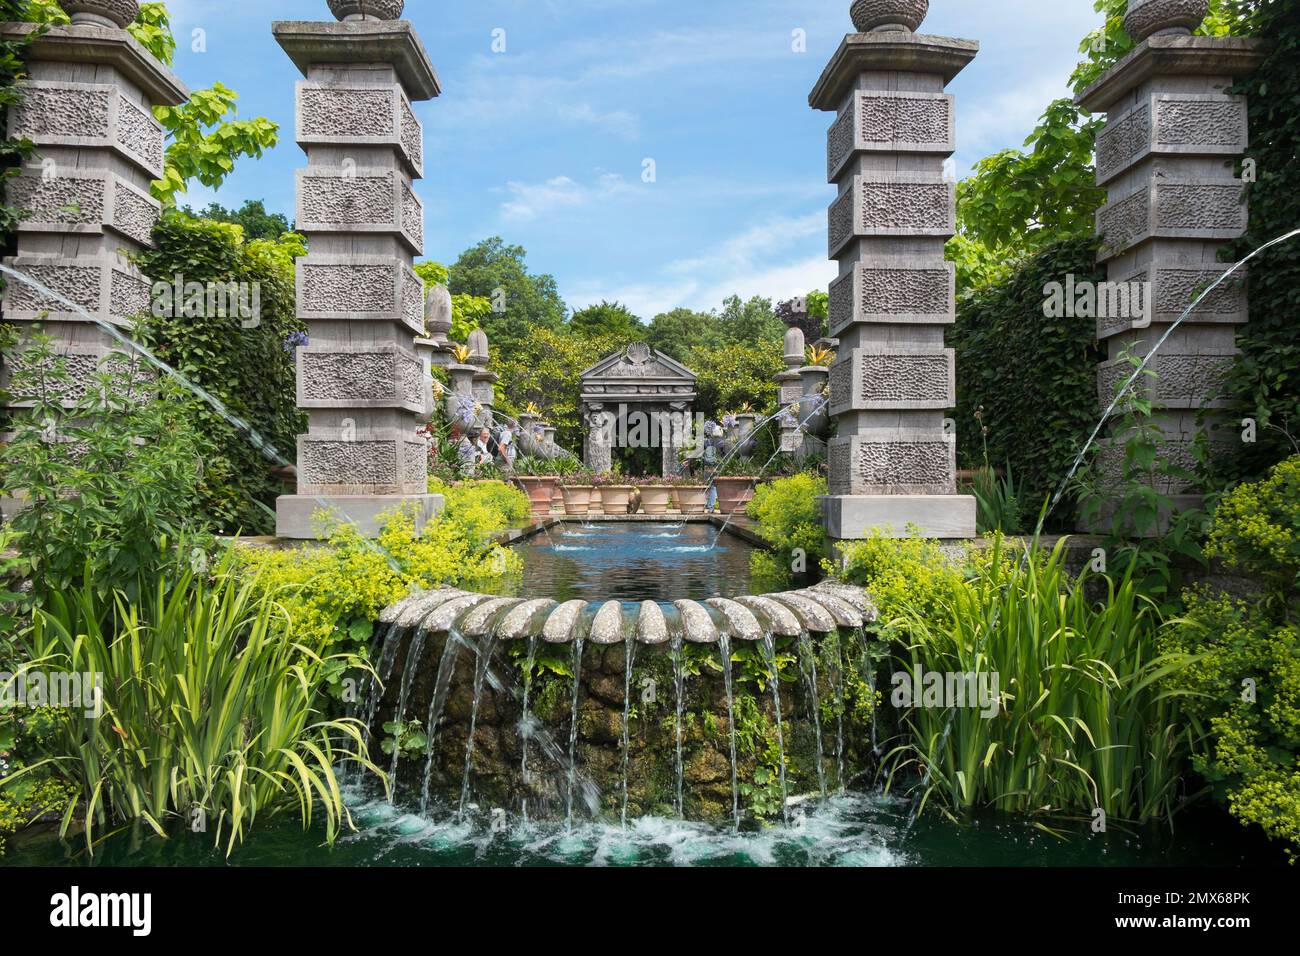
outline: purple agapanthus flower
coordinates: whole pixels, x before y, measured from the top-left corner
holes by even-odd
[[[723,427],[729,430],[734,428],[737,426],[738,422],[737,416],[733,414],[729,414],[723,418],[722,423]]]
[[[284,341],[283,346],[286,352],[292,355],[297,348],[309,345],[310,340],[308,334],[304,331],[300,331],[289,334]]]
[[[461,394],[456,396],[456,407],[458,419],[465,421],[471,420],[475,414],[477,405],[475,400],[472,395]]]

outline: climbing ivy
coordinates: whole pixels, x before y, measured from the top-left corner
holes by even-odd
[[[1091,237],[1056,243],[1033,256],[1008,278],[975,292],[959,302],[957,322],[950,333],[950,343],[957,352],[957,428],[959,455],[964,467],[982,466],[987,443],[989,463],[999,468],[1009,463],[1024,489],[1022,503],[1035,514],[1045,499],[1060,483],[1099,416],[1096,388],[1096,365],[1104,358],[1097,345],[1094,319],[1047,316],[1044,306],[1046,285],[1057,281],[1063,285],[1072,274],[1076,283],[1105,280],[1096,265],[1097,240]],[[1064,509],[1054,517],[1067,523],[1070,516]]]
[[[1238,332],[1239,356],[1228,379],[1226,394],[1231,397],[1232,453],[1218,457],[1214,477],[1220,487],[1261,477],[1275,463],[1300,451],[1300,337],[1296,334],[1295,318],[1300,309],[1300,239],[1294,239],[1261,255],[1250,264],[1250,323]],[[1300,226],[1300,73],[1295,66],[1300,57],[1300,0],[1230,0],[1231,32],[1265,38],[1273,44],[1272,52],[1255,74],[1239,82],[1232,91],[1248,97],[1250,146],[1246,158],[1255,181],[1249,185],[1250,225],[1243,239],[1224,250],[1223,259],[1236,262],[1261,245]],[[1238,431],[1244,418],[1255,421],[1255,441],[1241,441]]]

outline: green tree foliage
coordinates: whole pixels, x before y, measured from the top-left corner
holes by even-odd
[[[782,344],[780,340],[763,339],[751,344],[731,344],[714,347],[699,347],[688,353],[684,361],[698,375],[696,411],[712,417],[737,410],[746,404],[759,413],[774,411],[779,390],[773,376],[784,369]]]
[[[567,309],[559,295],[554,277],[546,274],[531,274],[526,267],[526,251],[520,246],[507,246],[499,236],[484,240],[462,253],[449,270],[449,286],[450,292],[486,298],[492,305],[492,311],[484,317],[482,326],[494,348],[511,350],[525,340],[533,328],[557,329],[563,325]]]
[[[1258,423],[1257,442],[1244,444],[1235,432],[1228,446],[1236,453],[1218,458],[1216,485],[1261,477],[1271,465],[1300,449],[1300,338],[1296,331],[1296,316],[1300,309],[1300,239],[1293,239],[1261,255],[1250,264],[1250,323],[1239,331],[1237,341],[1240,351],[1224,391],[1233,401],[1228,417],[1238,422],[1249,417]],[[1249,98],[1250,147],[1246,155],[1257,181],[1249,185],[1250,223],[1246,236],[1226,250],[1223,258],[1236,262],[1261,245],[1300,226],[1300,71],[1300,1],[1274,0],[1247,3],[1236,0],[1227,10],[1232,33],[1264,37],[1275,45],[1267,60],[1253,76],[1241,80],[1233,91]]]
[[[161,219],[153,234],[154,249],[140,255],[141,268],[156,285],[155,292],[174,284],[179,276],[183,284],[197,283],[206,288],[236,283],[250,297],[255,290],[260,305],[255,319],[246,319],[218,301],[214,310],[206,300],[194,308],[160,307],[138,324],[137,333],[163,360],[219,399],[286,460],[293,461],[296,438],[305,425],[296,405],[295,337],[306,331],[296,316],[294,258],[305,253],[300,236],[291,232],[275,240],[246,240],[239,226],[193,218],[174,211]],[[215,447],[204,464],[203,505],[222,531],[250,534],[267,532],[272,524],[271,504],[282,489],[269,473],[275,465],[242,430],[233,426],[205,404],[196,410],[199,426]]]
[[[680,361],[696,347],[716,347],[723,344],[716,314],[710,312],[704,313],[685,308],[678,308],[655,316],[649,325],[648,340],[653,347]]]
[[[545,419],[557,428],[557,443],[577,454],[582,449],[586,431],[579,418],[580,374],[602,358],[628,344],[628,340],[613,336],[586,338],[560,330],[541,327],[529,330],[521,342],[507,349],[494,348],[492,368],[501,375],[500,388],[513,408],[523,408],[530,404],[536,405]]]
[[[153,181],[151,188],[154,196],[166,205],[174,205],[177,194],[186,192],[190,181],[194,180],[211,188],[219,188],[234,168],[235,161],[242,156],[259,157],[278,142],[279,125],[263,117],[246,120],[231,119],[235,114],[238,94],[223,84],[217,83],[209,89],[193,92],[188,102],[174,107],[160,106],[153,108],[168,137],[163,178]]]
[[[723,344],[745,345],[749,346],[782,339],[786,330],[784,325],[777,317],[770,299],[756,296],[746,300],[734,295],[725,300],[718,320]]]
[[[1087,318],[1050,317],[1045,314],[1046,287],[1055,281],[1064,285],[1071,274],[1078,283],[1104,280],[1095,262],[1098,243],[1093,237],[1062,242],[1040,251],[1008,278],[972,293],[959,302],[957,322],[950,334],[950,343],[957,352],[957,429],[960,459],[965,467],[976,467],[984,463],[985,444],[990,464],[1000,468],[1009,463],[1023,488],[1021,504],[1035,516],[1044,499],[1060,484],[1099,416],[1096,388],[1096,364],[1104,358],[1095,343],[1095,321]],[[1068,521],[1070,514],[1058,514],[1056,519]]]
[[[230,223],[241,226],[246,240],[268,239],[274,241],[292,231],[289,221],[282,213],[267,213],[263,200],[246,200],[243,206],[238,209],[227,209],[214,201],[198,214],[187,207],[182,211],[192,216],[213,221]]]
[[[574,312],[569,321],[569,327],[572,332],[583,337],[590,338],[613,336],[625,339],[629,341],[647,339],[649,332],[647,326],[625,306],[617,302],[602,302]]]
[[[1171,682],[1175,690],[1186,693],[1184,706],[1205,734],[1196,752],[1196,766],[1236,817],[1287,843],[1292,857],[1300,843],[1300,459],[1297,455],[1276,466],[1262,482],[1240,485],[1221,502],[1212,525],[1206,552],[1265,590],[1247,601],[1201,589],[1186,595],[1188,610],[1166,633],[1167,650],[1195,655],[1192,669]]]

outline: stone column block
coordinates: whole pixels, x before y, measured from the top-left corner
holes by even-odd
[[[943,340],[943,328],[955,322],[955,268],[944,260],[944,243],[956,232],[955,185],[945,173],[944,162],[955,150],[955,100],[943,88],[976,56],[978,43],[912,33],[926,9],[902,0],[879,0],[865,20],[873,31],[846,36],[809,98],[812,107],[837,113],[828,133],[827,170],[839,193],[828,210],[828,252],[839,264],[839,276],[829,287],[829,331],[840,343],[830,380],[830,414],[837,419],[836,437],[829,442],[829,497],[823,502],[828,531],[836,539],[863,537],[875,531],[952,538],[975,536],[975,499],[955,494],[955,439],[944,416],[955,403],[955,359]]]

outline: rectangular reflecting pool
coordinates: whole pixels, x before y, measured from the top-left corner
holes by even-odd
[[[641,602],[730,597],[751,593],[749,556],[755,549],[740,538],[709,523],[665,520],[661,522],[564,522],[537,533],[514,547],[524,561],[523,575],[503,585],[504,593],[532,598],[545,597],[563,602],[569,600]]]

